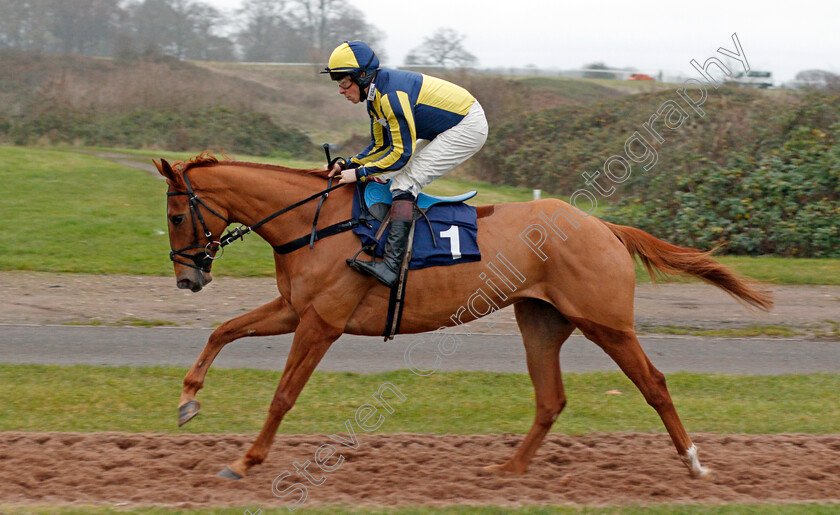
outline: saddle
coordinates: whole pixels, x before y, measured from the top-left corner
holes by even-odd
[[[384,222],[391,206],[392,196],[389,186],[389,182],[380,183],[376,182],[369,182],[364,189],[364,203],[367,210],[377,221]],[[463,194],[454,196],[435,196],[426,194],[421,192],[417,197],[415,215],[415,221],[419,218],[432,207],[438,204],[455,203],[460,203],[470,199],[476,196],[478,192],[473,190]]]
[[[477,215],[474,207],[462,202],[475,196],[475,191],[461,195],[449,197],[438,197],[420,193],[414,215],[415,227],[412,240],[412,251],[408,269],[418,269],[436,266],[449,266],[481,259],[477,238]],[[388,215],[391,205],[391,194],[387,183],[357,183],[351,218],[359,221],[352,231],[361,239],[363,250],[371,256],[383,257],[386,237],[385,232],[390,221]]]
[[[408,249],[402,264],[398,282],[391,290],[386,326],[383,335],[386,341],[398,332],[403,308],[408,270],[436,266],[445,266],[468,262],[479,261],[481,257],[477,242],[477,218],[475,208],[462,203],[476,196],[477,191],[471,191],[461,195],[444,197],[420,193],[417,199],[414,214],[414,221],[410,231]],[[362,252],[381,257],[384,253],[385,232],[389,224],[392,195],[388,183],[369,182],[357,184],[357,194],[353,207],[353,217],[360,222],[353,230],[360,238],[363,246],[354,258]]]

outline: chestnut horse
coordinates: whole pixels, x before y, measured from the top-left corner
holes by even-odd
[[[634,255],[644,263],[650,273],[691,274],[721,288],[740,301],[768,311],[773,305],[768,292],[758,291],[703,252],[671,245],[635,228],[606,223],[554,198],[536,201],[478,207],[478,238],[483,258],[478,262],[413,270],[408,281],[401,333],[419,333],[467,322],[511,303],[523,338],[528,370],[535,390],[536,414],[532,427],[509,462],[488,466],[488,470],[523,473],[566,402],[559,363],[560,347],[576,327],[602,348],[634,383],[661,418],[680,457],[694,478],[708,474],[677,414],[663,376],[645,356],[634,331]],[[356,235],[345,231],[285,255],[274,253],[278,298],[218,327],[186,376],[179,404],[179,424],[184,424],[199,412],[196,396],[215,357],[226,344],[244,336],[266,336],[295,332],[292,346],[263,428],[246,454],[220,472],[221,476],[237,480],[266,458],[283,416],[291,409],[313,371],[332,344],[343,333],[374,336],[382,335],[390,291],[376,280],[353,271],[344,262],[361,247]],[[325,172],[298,170],[268,165],[218,160],[205,153],[173,167],[164,160],[154,163],[169,184],[167,214],[177,287],[196,292],[211,281],[210,268],[219,237],[230,222],[251,226],[275,213],[325,189]],[[254,231],[275,247],[310,233],[318,202],[312,201],[283,213]],[[354,187],[335,188],[324,203],[318,224],[322,228],[349,219]]]

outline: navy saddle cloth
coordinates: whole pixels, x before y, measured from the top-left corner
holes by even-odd
[[[475,208],[462,202],[476,193],[467,194],[456,197],[434,197],[421,193],[417,202],[418,206],[425,210],[426,215],[431,222],[431,231],[429,224],[424,217],[417,218],[415,225],[411,260],[408,269],[418,269],[436,266],[445,266],[468,262],[480,261],[481,257],[477,241],[477,217]],[[375,244],[375,256],[382,257],[387,236],[387,230],[377,242],[374,237],[381,224],[369,211],[369,207],[382,203],[390,205],[391,197],[388,183],[364,182],[357,182],[352,211],[352,217],[361,221],[353,230],[359,237],[364,247]]]

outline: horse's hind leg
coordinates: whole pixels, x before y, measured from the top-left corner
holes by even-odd
[[[539,300],[529,299],[515,304],[514,309],[525,347],[528,370],[535,390],[536,404],[535,420],[528,434],[518,448],[513,458],[504,464],[487,467],[488,470],[513,472],[519,474],[524,473],[550,428],[565,406],[566,402],[559,362],[559,352],[562,344],[574,330],[574,326],[551,304]]]
[[[205,347],[185,377],[183,390],[179,403],[179,426],[184,425],[198,414],[201,405],[195,400],[196,394],[203,386],[206,375],[215,358],[226,344],[245,336],[268,336],[289,333],[295,330],[300,318],[282,296],[278,298],[245,314],[225,322],[212,333]]]
[[[654,367],[644,352],[634,332],[630,331],[621,331],[605,327],[583,319],[572,319],[588,338],[600,346],[618,365],[622,370],[640,390],[648,404],[656,410],[663,422],[672,440],[681,459],[693,477],[704,477],[710,473],[709,469],[701,466],[697,456],[697,449],[692,443],[677,413],[667,388],[664,375]]]

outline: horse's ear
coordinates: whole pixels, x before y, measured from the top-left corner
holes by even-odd
[[[175,184],[179,183],[178,177],[177,177],[171,166],[165,159],[161,159],[160,162],[153,159],[153,162],[161,175]]]

